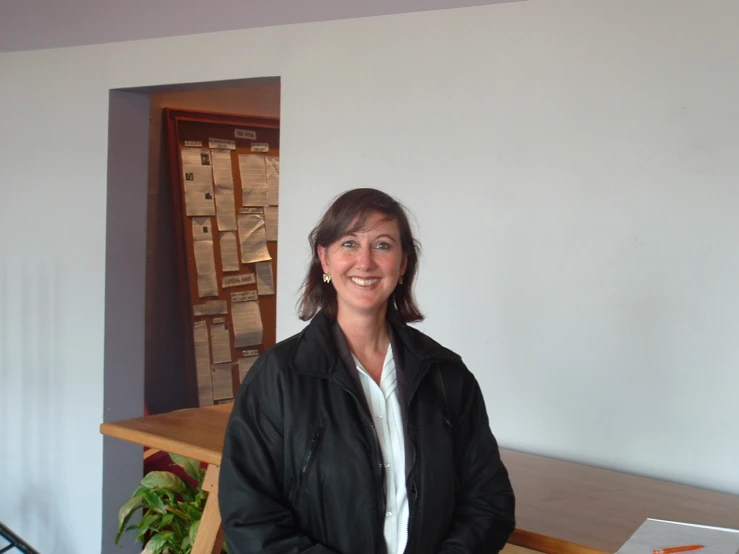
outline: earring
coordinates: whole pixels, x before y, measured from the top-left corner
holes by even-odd
[[[331,275],[327,274],[328,273],[323,273],[323,282],[326,283],[330,283],[331,281]]]
[[[399,279],[398,284],[402,285],[404,282],[403,275],[400,275]]]

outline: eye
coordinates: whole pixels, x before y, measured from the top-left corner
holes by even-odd
[[[391,248],[391,246],[388,242],[382,241],[379,242],[375,244],[375,248],[383,250],[387,250]]]
[[[348,239],[346,240],[344,240],[341,244],[342,247],[348,248],[352,248],[356,246],[356,242],[354,240]]]

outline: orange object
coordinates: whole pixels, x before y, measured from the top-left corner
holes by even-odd
[[[700,549],[704,547],[703,545],[687,545],[685,546],[681,546],[658,549],[653,550],[653,554],[671,554],[676,553],[696,550]]]

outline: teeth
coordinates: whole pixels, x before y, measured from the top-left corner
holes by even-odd
[[[357,284],[361,286],[369,286],[373,285],[378,282],[379,282],[379,279],[366,279],[352,278],[352,281]]]

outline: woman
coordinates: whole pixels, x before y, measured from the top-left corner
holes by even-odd
[[[387,194],[373,189],[355,189],[337,197],[310,236],[313,259],[304,286],[299,315],[310,322],[301,333],[277,344],[261,356],[242,383],[227,430],[221,468],[219,500],[226,540],[232,554],[280,553],[365,554],[495,553],[502,549],[514,527],[514,495],[489,424],[481,391],[459,356],[406,324],[423,318],[411,293],[417,269],[418,249],[403,208]]]

